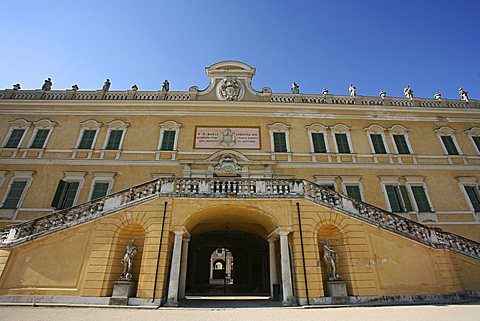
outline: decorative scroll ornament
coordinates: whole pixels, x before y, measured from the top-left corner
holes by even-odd
[[[244,89],[242,84],[236,77],[232,76],[227,76],[219,82],[217,86],[217,98],[221,100],[237,101],[242,99],[244,94]]]
[[[239,165],[237,160],[232,154],[226,153],[227,154],[223,154],[217,165],[215,166],[215,170],[226,173],[232,173],[236,171],[241,169],[241,166]]]
[[[225,147],[231,147],[235,145],[236,141],[236,135],[234,131],[232,129],[228,128],[221,133],[220,133],[219,137],[221,145]]]

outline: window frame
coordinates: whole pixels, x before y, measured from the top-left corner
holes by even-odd
[[[33,180],[33,174],[37,173],[34,171],[14,171],[14,176],[10,179],[8,187],[6,192],[3,196],[2,200],[0,204],[0,212],[2,217],[0,220],[15,220],[19,212],[22,208],[23,203],[26,197],[28,191],[31,185]],[[26,181],[26,184],[22,193],[17,203],[16,208],[12,209],[8,209],[2,208],[10,192],[12,186],[15,181]],[[11,217],[5,217],[9,215]]]
[[[435,212],[431,199],[429,195],[428,189],[425,183],[423,182],[409,182],[407,181],[406,185],[408,190],[411,202],[412,208],[416,213],[435,213]],[[430,208],[430,211],[420,211],[418,207],[417,200],[413,191],[412,187],[422,187],[426,197],[428,204]]]
[[[376,124],[372,124],[364,129],[367,134],[371,149],[372,153],[372,154],[379,155],[386,155],[390,154],[389,146],[388,146],[385,134],[386,129],[385,128],[381,126]],[[385,153],[378,153],[375,149],[375,145],[372,138],[372,135],[380,135],[382,144],[385,151]]]
[[[32,123],[35,127],[29,142],[27,146],[27,148],[32,149],[46,149],[46,147],[52,134],[54,129],[58,124],[57,122],[47,119],[43,119]],[[49,131],[45,140],[43,143],[42,147],[32,147],[33,143],[34,142],[39,130],[47,130]]]
[[[88,151],[95,150],[95,148],[98,136],[102,126],[103,126],[103,123],[92,119],[91,119],[80,123],[81,125],[80,133],[78,137],[75,149],[82,151]],[[95,135],[91,145],[89,149],[83,148],[79,148],[80,146],[81,141],[86,130],[95,130]]]
[[[66,183],[71,183],[78,182],[79,184],[75,195],[74,200],[71,206],[72,207],[76,206],[78,203],[79,198],[85,181],[84,177],[86,174],[86,172],[64,172],[63,178],[58,181],[63,181]],[[64,192],[61,197],[62,201],[60,202],[59,200],[59,203],[63,202],[64,198]],[[54,198],[57,191],[58,185],[57,183],[57,187],[55,189],[54,194]],[[56,208],[52,206],[50,207],[56,210],[60,210],[60,208]],[[55,199],[52,199],[52,203],[53,201]]]
[[[10,126],[9,130],[6,136],[3,141],[2,148],[15,150],[13,149],[20,149],[25,138],[28,132],[31,125],[31,122],[27,120],[22,118],[23,119],[17,119],[9,122]],[[6,147],[7,144],[10,139],[12,134],[15,129],[23,129],[24,131],[22,136],[19,142],[16,147]]]
[[[160,123],[159,122],[160,130],[159,140],[158,142],[157,151],[162,152],[175,152],[177,151],[177,147],[179,136],[180,129],[183,125],[172,120],[171,120]],[[175,135],[172,150],[162,150],[162,147],[164,135],[165,131],[175,131]]]
[[[474,206],[470,198],[466,189],[466,187],[473,187],[474,189],[474,191],[479,201],[480,201],[480,187],[478,184],[472,183],[462,183],[460,184],[462,192],[463,193],[466,200],[469,208],[471,212],[478,215],[479,213],[480,215],[480,209],[477,211]]]
[[[394,125],[389,128],[388,129],[393,147],[394,147],[395,154],[400,155],[410,155],[414,154],[414,152],[411,144],[410,141],[408,133],[408,129],[403,126],[399,125]],[[394,138],[394,134],[395,135],[403,136],[406,142],[409,152],[408,154],[400,153]]]
[[[106,195],[110,194],[113,188],[114,182],[114,177],[115,177],[117,173],[113,172],[97,172],[99,173],[94,173],[94,178],[93,178],[90,186],[90,190],[88,198],[88,202],[94,200],[92,199],[95,183],[107,183],[109,184]]]
[[[456,138],[455,134],[455,130],[447,126],[443,126],[434,130],[436,133],[439,140],[444,151],[446,156],[462,156],[463,154],[462,150]],[[450,154],[448,151],[442,138],[442,136],[450,136],[454,145],[457,150],[458,154]]]
[[[349,196],[347,192],[347,186],[355,186],[359,188],[360,197],[361,199],[356,201],[365,202],[365,198],[364,193],[363,186],[361,182],[361,176],[353,175],[341,175],[340,178],[342,182],[341,184],[342,186],[343,193],[347,196],[351,198],[354,198],[350,196]]]
[[[472,143],[477,154],[478,155],[480,155],[480,142],[478,146],[475,142],[474,137],[478,137],[479,141],[480,139],[480,127],[472,127],[472,128],[465,130],[465,131]]]
[[[291,149],[290,148],[289,134],[289,130],[291,126],[280,122],[275,123],[267,125],[267,127],[269,130],[270,134],[271,152],[280,154],[283,153],[290,153]],[[286,151],[279,152],[275,150],[274,137],[273,133],[284,133],[285,137]]]
[[[310,125],[306,126],[306,128],[308,131],[309,138],[310,142],[311,153],[318,154],[322,154],[322,152],[316,152],[315,149],[313,138],[313,134],[323,134],[323,136],[326,152],[324,153],[330,153],[330,150],[327,133],[328,127],[318,123],[315,123]]]
[[[124,142],[126,136],[127,130],[130,124],[121,120],[115,120],[108,123],[107,122],[108,128],[107,133],[104,144],[103,149],[103,150],[108,151],[122,151]],[[119,145],[117,149],[107,149],[108,143],[110,139],[110,135],[112,130],[122,130],[122,136],[120,140]]]
[[[330,127],[332,135],[332,137],[335,143],[335,153],[339,154],[343,154],[347,155],[356,153],[354,151],[352,140],[351,141],[350,127],[344,124],[337,124],[335,125]],[[345,134],[347,139],[348,146],[350,151],[349,153],[341,152],[339,152],[338,143],[337,139],[336,134]]]

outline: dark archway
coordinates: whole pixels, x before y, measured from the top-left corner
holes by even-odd
[[[233,231],[215,231],[198,234],[191,237],[189,248],[188,258],[186,293],[188,295],[253,295],[269,295],[268,254],[268,242],[257,235],[245,232]],[[211,257],[212,251],[218,248],[227,248],[232,254],[235,259],[233,271],[233,285],[226,282],[219,284],[211,284],[210,279]]]

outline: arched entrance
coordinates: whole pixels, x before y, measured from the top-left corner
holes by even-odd
[[[269,295],[269,271],[268,242],[257,235],[248,232],[227,230],[206,232],[192,236],[190,240],[188,259],[186,290],[186,295]],[[215,260],[212,265],[212,255],[219,254]],[[218,249],[222,250],[220,254]]]

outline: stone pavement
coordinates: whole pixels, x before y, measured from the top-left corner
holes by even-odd
[[[69,320],[88,321],[128,320],[183,321],[205,321],[209,320],[222,321],[258,321],[262,320],[286,321],[296,320],[307,321],[311,320],[320,321],[340,321],[351,320],[360,321],[364,320],[373,321],[480,321],[480,301],[471,304],[453,305],[393,306],[385,307],[352,307],[315,309],[311,308],[280,308],[276,307],[268,308],[199,308],[195,309],[189,308],[171,308],[149,309],[126,308],[90,307],[8,306],[0,306],[0,321],[28,321],[32,320],[39,321]]]

